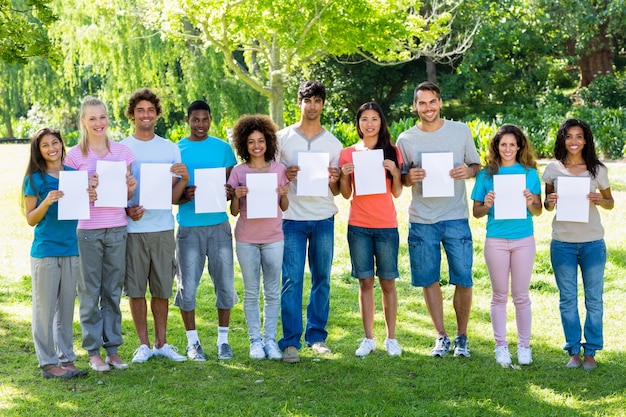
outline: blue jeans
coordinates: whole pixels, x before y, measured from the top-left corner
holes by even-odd
[[[584,349],[584,354],[594,356],[596,351],[603,348],[603,289],[604,271],[606,260],[606,247],[603,239],[595,241],[580,243],[570,243],[552,240],[550,249],[551,261],[560,295],[559,307],[565,336],[565,344],[564,349],[571,355],[580,354],[581,345]],[[581,343],[581,323],[578,308],[578,266],[581,270],[586,311],[584,330],[585,343]]]
[[[248,329],[249,340],[252,342],[263,339],[268,340],[275,340],[280,306],[280,281],[283,256],[284,240],[276,242],[257,244],[236,241],[236,251],[244,282],[244,313]],[[264,337],[261,333],[260,312],[259,304],[261,273],[262,271],[264,306],[263,310],[264,320]]]
[[[301,349],[300,339],[303,331],[302,312],[302,302],[304,271],[306,257],[308,252],[309,266],[311,277],[311,288],[309,300],[307,307],[307,320],[305,338],[307,345],[325,341],[327,335],[326,326],[329,314],[330,298],[330,281],[334,244],[334,216],[327,219],[314,221],[305,221],[283,220],[284,242],[285,240],[282,273],[281,311],[283,332],[283,337],[279,342],[279,348],[284,351],[289,345]]]

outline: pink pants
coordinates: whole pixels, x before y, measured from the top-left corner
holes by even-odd
[[[496,346],[509,346],[506,337],[506,312],[509,290],[509,275],[511,284],[511,293],[516,312],[516,320],[518,332],[518,346],[529,347],[532,317],[529,290],[535,255],[535,238],[531,236],[526,238],[511,240],[496,238],[489,238],[485,239],[484,254],[492,286],[491,316]]]

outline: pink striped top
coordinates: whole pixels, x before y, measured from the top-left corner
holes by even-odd
[[[135,158],[130,149],[125,145],[109,140],[109,145],[110,151],[104,158],[100,158],[89,148],[87,157],[82,154],[79,146],[75,146],[68,151],[64,164],[79,170],[87,170],[90,177],[96,170],[97,160],[120,161],[125,161],[127,166],[131,165]],[[78,220],[78,229],[97,229],[118,227],[127,225],[127,217],[124,208],[114,207],[95,207],[93,203],[90,203],[90,220]]]

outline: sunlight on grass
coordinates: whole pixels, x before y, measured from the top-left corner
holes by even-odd
[[[230,341],[236,356],[232,361],[217,362],[216,353],[217,318],[213,285],[205,272],[198,290],[197,324],[208,361],[173,363],[158,357],[142,365],[132,364],[128,371],[94,374],[73,381],[43,381],[38,371],[31,334],[31,292],[29,252],[33,233],[16,203],[29,147],[22,145],[2,145],[5,152],[0,156],[1,209],[6,218],[0,246],[0,416],[53,417],[71,415],[222,415],[301,416],[336,415],[371,416],[564,416],[625,416],[626,349],[624,345],[623,321],[626,316],[626,224],[624,216],[626,181],[626,165],[609,164],[609,178],[616,183],[614,211],[601,210],[608,251],[605,285],[605,348],[598,354],[599,368],[592,372],[564,369],[567,361],[558,308],[558,295],[549,258],[552,212],[534,219],[537,253],[531,287],[533,319],[532,333],[533,365],[503,369],[495,363],[493,333],[490,318],[491,287],[484,260],[485,219],[470,219],[474,242],[474,298],[469,326],[471,358],[454,358],[451,354],[437,360],[429,356],[435,334],[420,289],[411,286],[407,243],[407,209],[412,195],[407,187],[396,202],[400,235],[397,337],[404,350],[401,358],[389,358],[384,350],[385,327],[378,284],[375,289],[376,311],[374,331],[378,349],[364,359],[353,356],[363,332],[358,303],[358,281],[350,276],[350,260],[346,237],[349,202],[338,195],[335,237],[328,343],[334,354],[319,359],[307,347],[302,347],[300,364],[249,360],[249,344],[241,300],[231,312]],[[122,299],[124,345],[120,346],[120,356],[129,361],[138,343],[127,300]],[[186,337],[179,310],[170,304],[167,342],[184,351]],[[454,286],[443,285],[444,317],[449,334],[457,331],[453,305]],[[509,300],[507,315],[507,334],[514,358],[516,353],[517,335],[513,303]],[[87,369],[87,354],[81,347],[77,302],[74,327],[75,348],[80,369]],[[235,287],[241,299],[244,289],[238,264],[235,271]],[[307,273],[302,307],[306,308],[310,277]],[[442,279],[448,280],[445,260],[442,266]],[[153,321],[149,314],[148,327],[153,334]],[[467,181],[468,195],[474,181]],[[584,309],[581,289],[579,307]]]

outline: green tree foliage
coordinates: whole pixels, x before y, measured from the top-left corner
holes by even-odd
[[[341,56],[348,55],[380,62],[410,61],[423,54],[433,54],[439,50],[439,40],[449,34],[452,14],[438,9],[436,14],[420,15],[421,2],[408,0],[391,1],[363,0],[304,0],[300,1],[284,0],[193,0],[182,2],[170,0],[159,0],[145,3],[145,8],[153,13],[146,13],[153,26],[169,37],[195,39],[206,47],[212,46],[224,55],[226,65],[241,80],[269,99],[271,117],[278,124],[283,126],[283,106],[286,85],[297,69],[305,69],[329,55]]]
[[[0,62],[25,64],[28,58],[38,56],[49,56],[54,48],[47,35],[46,26],[54,21],[55,17],[48,5],[51,0],[0,0]]]

